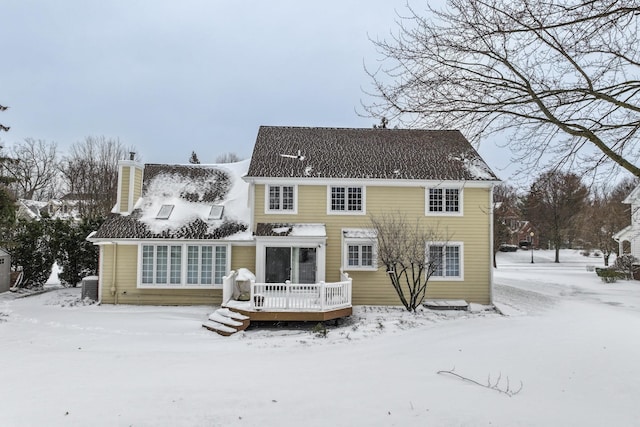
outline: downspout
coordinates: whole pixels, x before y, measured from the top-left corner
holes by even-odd
[[[114,303],[118,305],[118,296],[116,282],[116,274],[117,260],[116,262],[117,254],[117,242],[112,242],[113,246],[113,259],[111,283],[111,287],[110,290],[113,297],[114,295]]]
[[[489,256],[489,270],[490,274],[489,279],[489,303],[493,305],[494,268],[493,264],[494,254],[494,208],[493,197],[494,185],[492,185],[489,192],[489,223],[490,227],[489,232],[489,243],[490,247]]]

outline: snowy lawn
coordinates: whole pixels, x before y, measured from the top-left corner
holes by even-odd
[[[328,326],[326,338],[311,325],[255,328],[225,339],[200,327],[213,307],[156,307],[88,305],[79,299],[80,289],[60,289],[21,299],[10,293],[0,294],[0,426],[326,426],[631,426],[640,424],[640,282],[627,280],[605,285],[586,265],[602,266],[602,258],[586,258],[573,251],[562,251],[560,264],[554,264],[552,252],[534,251],[534,264],[530,264],[530,252],[499,253],[494,299],[505,316],[475,305],[472,312],[436,312],[425,310],[414,316],[394,307],[355,307],[354,315],[340,326]],[[489,375],[494,385],[501,374],[499,388],[515,390],[523,383],[522,391],[511,397],[437,371],[454,369],[459,374],[486,384]]]

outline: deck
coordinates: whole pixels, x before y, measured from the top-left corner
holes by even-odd
[[[246,316],[255,321],[326,321],[352,315],[351,294],[352,279],[345,273],[341,273],[341,282],[323,282],[308,284],[295,284],[288,281],[281,283],[256,283],[253,279],[240,284],[236,274],[233,270],[229,275],[223,278],[223,299],[222,306]],[[239,301],[233,298],[244,291],[249,293],[249,301]]]

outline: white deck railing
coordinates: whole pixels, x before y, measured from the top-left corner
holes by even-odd
[[[345,274],[342,281],[329,283],[323,282],[312,284],[293,284],[288,281],[284,283],[251,283],[251,293],[250,306],[252,310],[275,311],[317,311],[321,312],[351,307],[351,293],[352,279]]]

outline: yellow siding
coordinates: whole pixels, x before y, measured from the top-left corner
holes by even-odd
[[[463,217],[425,217],[425,189],[421,187],[378,187],[368,186],[366,190],[366,214],[373,214],[397,210],[403,212],[408,219],[419,218],[427,226],[437,227],[443,236],[443,240],[463,242],[464,281],[429,281],[427,298],[465,299],[470,302],[485,304],[490,302],[490,206],[490,190],[486,188],[463,188]],[[267,222],[274,223],[325,223],[327,235],[326,264],[326,281],[338,281],[341,264],[342,248],[341,229],[351,227],[369,227],[369,215],[327,215],[327,186],[298,185],[298,215],[264,214],[264,185],[255,185],[255,223]],[[353,304],[380,305],[401,304],[382,266],[377,272],[355,271],[348,271],[353,280]]]
[[[236,246],[231,248],[231,270],[236,270],[236,271],[240,268],[246,268],[255,273],[255,258],[256,250],[255,246]]]
[[[120,201],[120,212],[127,212],[129,209],[129,200],[128,200],[130,185],[130,166],[123,166],[121,170],[121,181],[120,196],[121,194]]]
[[[122,245],[111,245],[102,246],[102,265],[103,269],[102,276],[102,303],[150,305],[212,305],[221,303],[222,289],[140,289],[136,288],[137,280],[137,267],[138,245]],[[114,247],[116,252],[116,265],[113,264],[113,255]],[[115,281],[112,274],[114,267],[116,272]],[[115,293],[111,290],[115,287]]]
[[[136,168],[135,171],[134,177],[133,200],[134,205],[141,196],[142,190],[142,188],[143,170],[140,168]]]

